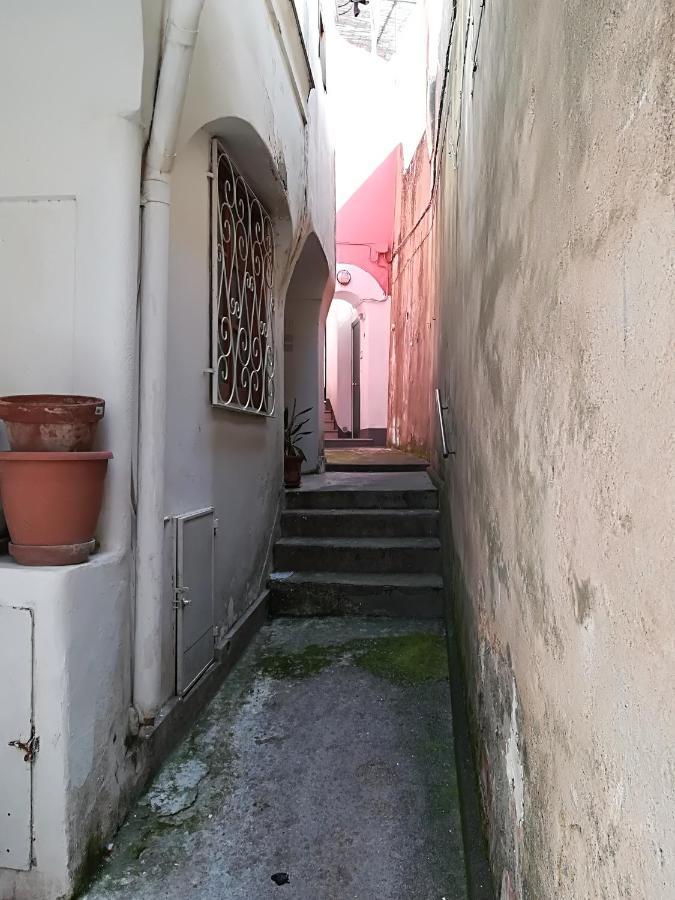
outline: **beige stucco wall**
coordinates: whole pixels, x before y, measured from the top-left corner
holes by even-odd
[[[488,0],[481,15],[480,1],[458,0],[448,89],[451,103],[439,158],[442,162],[431,245],[437,258],[433,314],[439,318],[436,355],[439,384],[449,401],[448,424],[458,455],[444,463],[433,444],[434,463],[441,477],[458,624],[466,665],[493,869],[501,896],[564,900],[607,898],[662,900],[675,896],[675,470],[675,348],[673,174],[674,9],[667,0],[648,2]]]

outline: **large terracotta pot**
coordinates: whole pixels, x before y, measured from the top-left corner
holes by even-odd
[[[99,398],[73,395],[34,394],[0,397],[0,419],[4,420],[11,449],[22,452],[39,452],[91,451],[98,424],[104,415],[105,401]]]
[[[0,452],[0,493],[11,541],[9,549],[17,561],[33,565],[58,565],[84,561],[93,549],[95,531],[101,508],[104,483],[111,452],[40,453]]]
[[[301,474],[302,458],[299,456],[284,456],[284,482],[286,487],[291,488],[296,488],[300,486],[301,480]]]

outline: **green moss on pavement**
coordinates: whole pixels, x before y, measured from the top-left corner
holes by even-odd
[[[266,654],[261,661],[261,674],[274,679],[300,679],[314,676],[343,657],[347,658],[356,665],[372,674],[397,684],[415,684],[446,679],[448,675],[447,649],[444,636],[427,633],[408,634],[369,639],[358,639],[335,645],[310,645],[295,653],[279,652]]]

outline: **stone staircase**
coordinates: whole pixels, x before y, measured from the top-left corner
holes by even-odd
[[[324,402],[324,440],[338,440],[338,428],[330,401],[327,398]]]
[[[437,492],[425,472],[388,473],[338,473],[306,477],[300,490],[286,490],[286,505],[281,522],[281,536],[274,547],[274,570],[270,580],[272,613],[291,615],[335,615],[346,614],[437,617],[442,616],[442,585]]]
[[[325,399],[324,404],[324,447],[327,449],[344,449],[352,447],[371,447],[374,443],[372,438],[355,438],[348,436],[349,432],[340,433],[338,426],[330,400]]]

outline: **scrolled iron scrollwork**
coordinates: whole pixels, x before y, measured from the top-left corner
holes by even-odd
[[[213,380],[212,402],[216,405],[264,415],[273,415],[275,392],[274,298],[273,291],[274,247],[272,219],[216,139],[213,145],[213,240],[215,244],[212,256],[213,340],[212,376]]]

